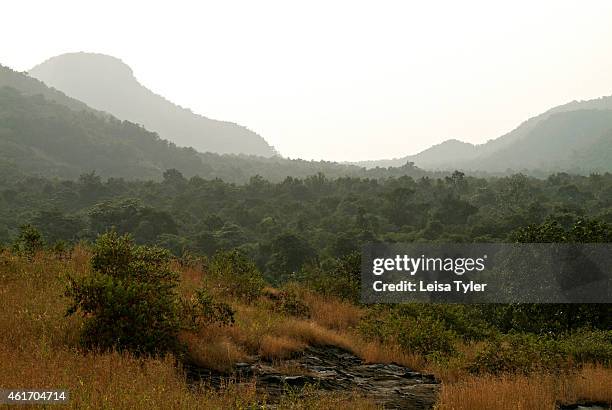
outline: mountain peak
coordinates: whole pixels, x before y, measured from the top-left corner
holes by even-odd
[[[119,58],[102,54],[79,52],[64,54],[51,58],[31,69],[29,73],[34,77],[95,109],[107,112],[121,119],[141,124],[149,130],[156,132],[162,137],[180,146],[191,147],[203,152],[207,151],[224,154],[248,154],[268,157],[276,155],[275,150],[259,135],[243,126],[230,122],[215,120],[194,113],[190,110],[173,103],[143,86],[135,77],[131,68]]]
[[[127,64],[117,57],[99,53],[80,52],[62,54],[48,59],[30,70],[33,76],[42,71],[53,70],[58,74],[74,71],[76,69],[93,74],[100,74],[105,77],[114,77],[118,78],[123,77],[134,78],[133,70]]]

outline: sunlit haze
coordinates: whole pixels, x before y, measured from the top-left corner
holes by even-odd
[[[0,29],[0,63],[23,72],[52,56],[69,52],[86,51],[115,55],[131,67],[140,83],[176,103],[208,117],[236,122],[256,131],[285,156],[293,158],[340,160],[360,160],[398,157],[417,152],[451,137],[478,144],[509,131],[526,119],[560,103],[612,94],[612,1],[563,2],[557,1],[523,2],[389,2],[289,1],[160,2],[114,1],[94,2],[58,1],[3,2]]]

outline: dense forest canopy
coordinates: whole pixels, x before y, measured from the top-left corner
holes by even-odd
[[[241,155],[222,155],[179,147],[139,125],[93,109],[24,74],[0,66],[0,241],[9,242],[17,236],[19,227],[29,223],[41,230],[47,242],[91,240],[110,229],[132,234],[139,243],[163,245],[179,256],[185,252],[210,255],[218,250],[239,248],[249,255],[264,272],[280,276],[301,270],[302,266],[350,254],[365,242],[380,241],[505,241],[516,229],[554,219],[566,227],[583,216],[611,222],[612,176],[606,172],[582,176],[561,172],[550,174],[544,169],[498,176],[475,173],[424,171],[410,162],[397,167],[367,168],[346,164]],[[568,160],[567,152],[571,151],[571,168],[587,164],[609,170],[612,117],[608,98],[560,106],[530,120],[511,133],[478,149],[492,155],[488,160],[499,154],[507,161],[518,157],[517,168],[546,156],[551,166]],[[472,155],[469,147],[457,141],[440,156],[455,154],[458,159]]]
[[[211,255],[217,250],[239,248],[252,257],[264,271],[281,275],[298,271],[305,264],[345,255],[359,249],[363,243],[375,241],[401,242],[406,241],[496,242],[510,240],[510,234],[521,227],[556,219],[562,226],[569,226],[580,218],[593,218],[612,223],[612,174],[575,176],[563,173],[555,174],[543,180],[518,174],[507,177],[485,179],[466,176],[458,171],[445,178],[392,177],[379,179],[347,177],[332,179],[320,174],[301,179],[288,177],[281,182],[273,183],[259,176],[254,177],[246,184],[238,185],[217,179],[209,180],[196,176],[187,178],[177,170],[171,169],[164,172],[163,181],[129,181],[119,178],[103,179],[94,173],[83,174],[77,181],[30,177],[0,184],[0,241],[9,242],[17,235],[19,226],[30,223],[40,230],[47,242],[93,240],[99,234],[113,228],[120,233],[131,233],[139,243],[163,245],[179,255],[186,251]]]

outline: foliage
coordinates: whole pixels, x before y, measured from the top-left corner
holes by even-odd
[[[273,303],[273,309],[278,312],[301,318],[306,318],[310,317],[310,309],[304,301],[300,299],[296,291],[290,287],[288,287],[280,291],[274,291],[270,290],[264,293]]]
[[[334,296],[357,303],[360,297],[361,269],[361,254],[357,252],[353,252],[333,260],[327,266],[315,265],[307,265],[298,277],[300,281],[306,284],[313,289],[322,294]]]
[[[28,224],[20,227],[20,232],[13,244],[13,250],[17,253],[31,257],[38,251],[42,250],[44,243],[42,235],[34,226]]]
[[[120,236],[115,232],[110,232],[99,237],[93,249],[91,264],[92,272],[84,276],[70,277],[66,294],[72,301],[67,314],[81,313],[85,318],[85,324],[82,331],[82,342],[85,346],[106,349],[128,350],[137,353],[157,354],[178,349],[177,335],[180,328],[179,307],[176,289],[178,282],[178,274],[169,268],[170,257],[167,251],[157,248],[135,246],[128,235]]]
[[[0,236],[16,237],[19,226],[30,223],[42,232],[51,243],[61,239],[72,243],[82,240],[94,241],[98,234],[115,227],[119,233],[131,233],[138,244],[156,244],[166,247],[178,256],[187,251],[204,256],[237,248],[252,259],[270,282],[276,284],[291,278],[306,265],[319,266],[325,271],[330,271],[335,259],[345,257],[370,242],[467,241],[501,242],[511,240],[534,240],[550,230],[568,232],[577,223],[573,236],[581,240],[599,235],[602,240],[608,237],[600,224],[612,222],[612,174],[592,175],[587,177],[559,174],[540,180],[519,175],[510,177],[482,179],[469,176],[459,176],[442,179],[399,177],[383,179],[349,178],[333,179],[318,175],[302,179],[288,178],[278,184],[254,177],[246,185],[236,185],[218,180],[206,180],[199,177],[185,178],[175,172],[168,172],[163,182],[128,181],[112,178],[105,180],[90,172],[77,180],[50,180],[42,178],[14,179],[0,183]],[[568,185],[576,187],[571,197],[561,188]],[[575,202],[576,191],[584,199]]]
[[[496,310],[494,317],[497,321],[496,325],[504,331],[509,330],[556,334],[570,332],[580,328],[587,327],[599,329],[612,329],[612,304],[514,304],[500,307]],[[612,241],[612,229],[607,222],[587,218],[579,217],[566,228],[562,224],[559,220],[550,218],[540,225],[532,224],[517,230],[511,235],[515,241],[525,243],[608,243]]]
[[[514,372],[527,373],[537,370],[548,370],[557,369],[562,365],[567,365],[567,359],[563,352],[559,342],[547,336],[541,336],[525,333],[503,335],[491,338],[486,341],[484,346],[469,365],[469,370],[474,373],[499,373]]]
[[[584,329],[573,333],[562,339],[561,344],[562,348],[566,354],[570,355],[576,362],[581,363],[594,362],[608,365],[612,364],[612,331],[609,327],[608,330],[592,330]]]
[[[226,325],[232,325],[235,321],[234,317],[235,313],[231,306],[223,302],[216,302],[214,299],[205,289],[202,288],[197,290],[193,296],[189,299],[181,299],[181,313],[183,326],[190,330],[196,330],[204,325],[213,323],[221,326]]]
[[[246,301],[251,301],[259,297],[265,283],[261,274],[257,267],[240,252],[237,249],[232,251],[224,251],[216,253],[210,262],[209,268],[211,277],[217,279],[220,287],[224,293],[238,297]]]
[[[512,233],[511,237],[515,242],[524,243],[607,243],[612,242],[612,229],[606,222],[579,217],[572,225],[569,229],[565,229],[562,225],[559,220],[550,219],[539,225],[535,224],[531,224],[526,227],[522,227]]]
[[[400,309],[392,307],[380,307],[370,311],[360,324],[360,332],[368,338],[384,342],[393,342],[398,344],[407,351],[426,355],[432,358],[438,358],[456,353],[456,344],[458,340],[456,332],[448,328],[441,318],[426,314],[408,314]]]

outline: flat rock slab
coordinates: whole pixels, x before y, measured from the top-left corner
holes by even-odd
[[[322,346],[320,347],[310,347],[301,353],[288,360],[284,360],[281,367],[259,360],[248,363],[240,363],[236,365],[236,377],[243,379],[255,379],[259,390],[267,395],[268,401],[272,403],[284,393],[291,391],[297,392],[304,387],[331,392],[355,392],[369,398],[388,409],[432,409],[435,402],[440,384],[433,376],[412,371],[406,367],[394,364],[367,364],[348,351],[333,346]],[[292,374],[285,374],[282,369],[292,368]],[[217,378],[209,373],[208,377]],[[199,376],[204,378],[205,374]]]

